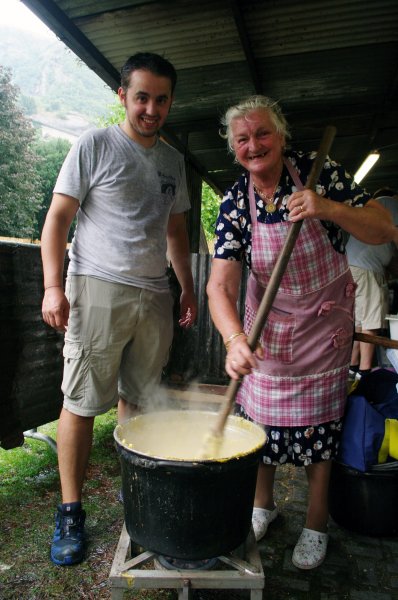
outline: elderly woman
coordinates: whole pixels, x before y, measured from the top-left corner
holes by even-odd
[[[264,536],[269,524],[279,515],[273,492],[276,466],[288,462],[305,467],[309,488],[309,500],[305,525],[293,552],[293,563],[297,568],[310,569],[321,564],[326,556],[328,511],[327,501],[331,462],[337,451],[345,401],[353,330],[354,283],[345,256],[344,231],[367,243],[376,244],[391,241],[395,232],[388,212],[375,203],[341,166],[327,157],[314,193],[304,187],[316,154],[286,150],[286,142],[289,136],[287,123],[278,105],[271,98],[255,95],[228,109],[224,119],[229,147],[245,171],[224,196],[216,226],[217,237],[211,274],[207,288],[212,318],[227,347],[226,371],[233,380],[244,377],[237,396],[237,405],[242,416],[264,426],[267,438],[258,472],[252,522],[257,541]],[[249,348],[246,337],[255,318],[258,307],[291,223],[303,219],[302,227],[260,339],[260,345],[254,353]],[[237,309],[242,257],[246,260],[251,272],[248,281],[243,326]]]

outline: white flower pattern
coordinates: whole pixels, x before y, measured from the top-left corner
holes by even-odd
[[[342,419],[313,426],[285,427],[274,427],[263,425],[267,437],[267,441],[263,449],[263,453],[262,460],[264,464],[273,465],[292,463],[297,466],[304,466],[321,461],[328,460],[336,456],[339,445],[339,433],[342,427]],[[238,407],[237,410],[239,415],[246,419],[251,420],[242,407]]]

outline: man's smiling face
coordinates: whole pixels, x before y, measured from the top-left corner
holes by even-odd
[[[140,69],[132,72],[130,79],[130,83],[127,89],[119,88],[118,93],[121,102],[126,110],[126,118],[122,125],[123,130],[135,141],[146,147],[150,147],[155,143],[157,133],[164,123],[169,112],[172,102],[171,82],[168,77],[158,76],[147,70]]]

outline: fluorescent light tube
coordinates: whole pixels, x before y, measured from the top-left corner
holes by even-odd
[[[380,157],[380,155],[378,152],[374,152],[369,154],[360,167],[354,177],[354,181],[359,184],[364,178]]]

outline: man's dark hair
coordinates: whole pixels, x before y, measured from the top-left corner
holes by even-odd
[[[374,199],[377,198],[385,196],[392,197],[396,195],[396,192],[392,189],[388,187],[382,187],[384,188],[380,188],[374,192],[373,197]]]
[[[177,77],[176,71],[173,65],[166,59],[154,53],[137,53],[128,59],[121,69],[121,87],[126,90],[129,86],[131,73],[140,69],[149,71],[155,75],[169,78],[171,82],[171,90],[173,94],[176,85]]]

